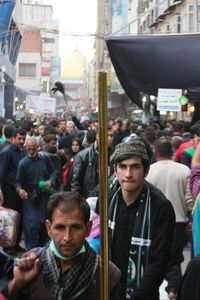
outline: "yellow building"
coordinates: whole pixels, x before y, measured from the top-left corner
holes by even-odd
[[[61,80],[63,83],[65,87],[65,92],[71,99],[67,101],[70,108],[70,109],[75,110],[76,110],[83,105],[81,104],[87,102],[87,60],[85,56],[77,49],[75,49],[75,50],[69,57],[63,65],[63,66],[61,70]]]
[[[69,80],[78,79],[76,80],[80,79],[84,80],[87,69],[87,60],[85,56],[77,49],[75,49],[75,50],[66,61],[63,65],[61,72],[61,79],[64,80],[71,79]]]

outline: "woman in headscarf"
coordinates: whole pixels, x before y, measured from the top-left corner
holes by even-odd
[[[67,157],[68,155],[69,159],[68,163],[64,166],[63,177],[63,190],[66,191],[70,191],[71,189],[71,178],[73,170],[73,165],[74,157],[77,153],[83,149],[80,138],[74,137],[71,142],[71,143],[70,147],[67,152]]]

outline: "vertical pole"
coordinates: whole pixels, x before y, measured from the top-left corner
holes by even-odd
[[[98,109],[99,131],[99,185],[100,193],[99,197],[100,213],[100,250],[101,262],[100,266],[101,292],[101,300],[109,300],[109,291],[108,258],[108,160],[107,137],[107,76],[106,72],[100,72],[98,78]]]

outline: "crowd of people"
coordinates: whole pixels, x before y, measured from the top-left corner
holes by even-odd
[[[98,120],[92,120],[86,115],[79,119],[70,112],[63,118],[50,117],[44,120],[23,120],[17,123],[0,119],[0,205],[17,211],[20,215],[20,222],[17,234],[16,244],[12,248],[4,247],[2,251],[14,257],[19,256],[13,269],[13,277],[2,284],[2,292],[9,299],[100,299],[100,267],[99,252],[91,241],[100,240],[100,232],[90,239],[95,226],[99,227],[99,221],[92,220],[92,216],[99,218],[99,170],[98,166],[99,148]],[[190,294],[195,293],[193,297],[186,298],[186,285],[190,276],[197,276],[193,266],[197,267],[200,250],[200,121],[193,125],[183,121],[170,121],[164,125],[153,121],[148,125],[128,120],[110,119],[107,129],[109,202],[108,206],[109,224],[109,244],[110,252],[109,273],[110,299],[159,300],[159,288],[165,278],[168,282],[166,290],[169,300],[199,299],[200,295],[195,288],[191,288]],[[195,256],[188,267],[183,277],[180,264],[184,261],[183,250],[187,243],[191,248],[191,259]]]

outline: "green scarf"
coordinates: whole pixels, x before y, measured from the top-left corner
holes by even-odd
[[[141,196],[139,207],[136,216],[134,227],[132,230],[132,235],[129,254],[129,260],[127,274],[126,299],[132,299],[134,294],[134,290],[139,287],[142,278],[148,265],[149,251],[151,243],[150,234],[151,227],[150,226],[151,202],[150,191],[148,186],[145,181],[142,195],[144,195],[143,197]],[[116,220],[117,208],[119,199],[118,198],[121,189],[119,186],[112,198],[109,208],[109,227],[111,231],[111,235],[113,239],[114,233]]]
[[[55,244],[53,240],[52,239],[49,246],[50,248],[54,253],[54,255],[63,260],[68,261],[79,255],[83,253],[85,253],[86,249],[85,251],[85,245],[82,246],[78,253],[77,253],[73,256],[63,256],[57,249]]]

